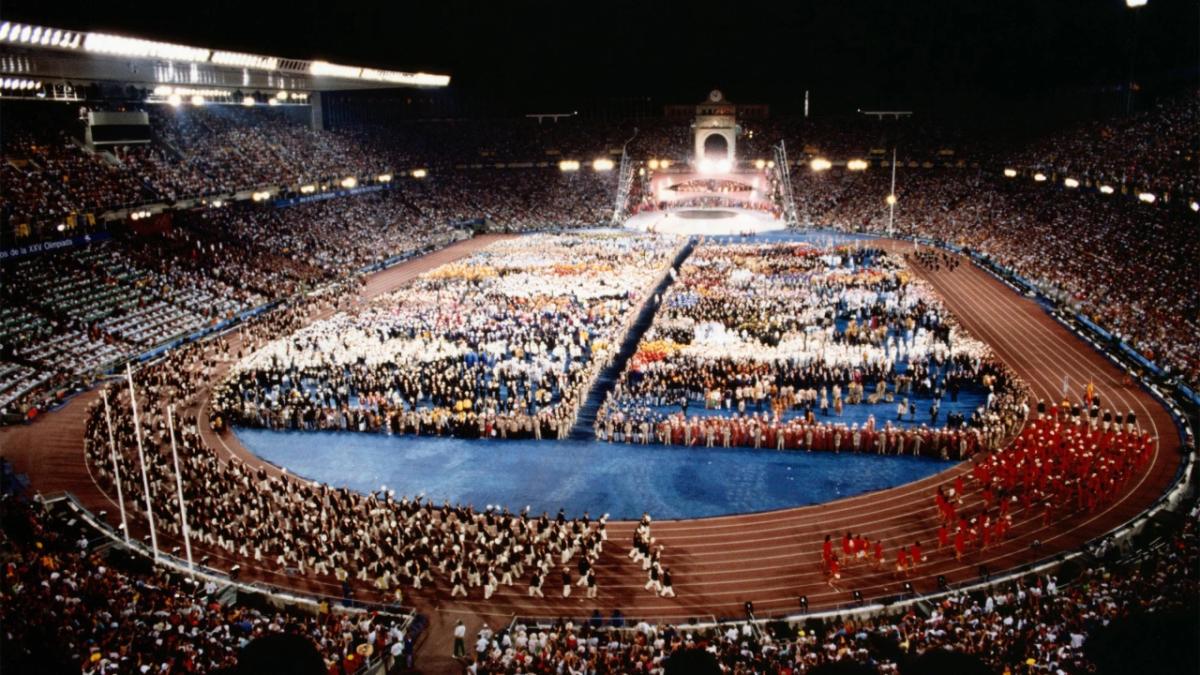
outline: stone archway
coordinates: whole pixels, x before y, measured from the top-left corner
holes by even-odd
[[[730,158],[730,153],[729,142],[722,133],[710,133],[703,139],[703,159],[716,161],[725,160]]]

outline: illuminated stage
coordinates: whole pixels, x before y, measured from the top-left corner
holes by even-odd
[[[710,235],[751,234],[785,229],[786,225],[775,202],[776,188],[765,162],[734,167],[727,161],[702,160],[695,169],[677,165],[665,170],[656,167],[649,172],[643,184],[643,197],[625,224],[626,228],[676,234],[706,234]]]
[[[649,211],[635,214],[626,221],[625,227],[637,230],[676,234],[692,234],[715,235],[759,233],[786,229],[785,221],[768,212],[752,209],[722,207],[718,208],[679,208]]]

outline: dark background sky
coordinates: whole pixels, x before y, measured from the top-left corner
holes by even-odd
[[[712,87],[720,87],[735,101],[767,102],[785,107],[800,100],[805,89],[813,90],[814,105],[826,108],[895,107],[977,110],[997,105],[1033,105],[1126,82],[1134,53],[1136,77],[1146,89],[1195,81],[1200,57],[1200,4],[1192,0],[1152,0],[1141,10],[1126,9],[1124,0],[846,0],[758,2],[656,2],[652,0],[462,2],[458,0],[363,2],[296,0],[289,2],[210,0],[175,2],[4,0],[0,12],[4,18],[67,28],[110,31],[206,46],[395,68],[447,72],[453,76],[454,95],[530,109],[568,108],[613,99],[650,96],[656,101],[694,102]]]

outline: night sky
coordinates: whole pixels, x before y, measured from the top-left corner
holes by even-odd
[[[572,105],[575,101],[650,96],[656,100],[694,102],[715,85],[734,100],[786,104],[800,100],[806,88],[820,101],[841,106],[951,106],[1116,86],[1127,80],[1133,54],[1136,78],[1146,87],[1195,82],[1200,58],[1200,4],[1192,0],[1153,0],[1136,12],[1125,7],[1125,0],[889,0],[847,0],[756,2],[553,1],[466,2],[454,0],[372,2],[203,0],[196,2],[171,2],[6,0],[0,7],[4,18],[60,27],[114,32],[220,48],[393,68],[451,73],[457,93],[539,107]]]

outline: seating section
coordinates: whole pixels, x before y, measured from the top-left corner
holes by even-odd
[[[6,376],[3,402],[6,408],[27,392],[51,381],[66,383],[78,378],[86,378],[118,362],[261,304],[265,299],[260,295],[240,292],[212,278],[182,270],[158,272],[137,265],[127,243],[115,241],[67,252],[20,259],[3,268],[5,310],[0,315],[2,352],[15,368]]]
[[[8,362],[0,361],[0,408],[6,408],[25,392],[43,384],[50,378],[45,372],[31,367]]]
[[[382,261],[445,244],[466,232],[453,224],[482,219],[498,230],[525,231],[607,224],[617,183],[616,172],[592,172],[588,159],[611,155],[625,144],[635,158],[687,159],[691,138],[687,124],[672,119],[434,120],[387,123],[367,117],[323,132],[309,129],[307,108],[218,106],[177,107],[89,101],[92,107],[146,108],[151,115],[152,143],[93,152],[82,146],[78,105],[6,101],[0,140],[0,244],[5,247],[113,227],[115,242],[78,251],[4,261],[4,341],[7,391],[81,374],[228,319],[245,310],[351,274]],[[1200,384],[1199,316],[1196,217],[1186,206],[1199,196],[1195,90],[1157,101],[1131,116],[1094,120],[1028,139],[960,129],[936,119],[881,121],[860,116],[746,118],[739,146],[743,157],[766,157],[781,139],[796,163],[791,172],[800,220],[827,228],[920,236],[944,240],[986,253],[1116,334],[1185,383]],[[279,208],[255,203],[176,213],[174,226],[142,237],[98,218],[106,211],[135,204],[230,193],[262,186],[334,185],[346,176],[373,177],[394,172],[395,180],[383,192]],[[903,145],[894,211],[886,204],[892,173],[882,164],[895,144]],[[872,160],[869,170],[851,173],[839,164],[854,156]],[[813,172],[806,163],[817,156],[840,162],[832,171]],[[1158,204],[1143,204],[1130,195],[1146,189],[1159,191]],[[585,166],[575,173],[557,170],[561,158],[578,158]],[[1003,178],[999,169],[1010,165],[1025,173],[1017,179]],[[1117,193],[1104,196],[1086,188],[1105,182]],[[1061,185],[1065,175],[1085,183],[1076,191]],[[1039,185],[1026,176],[1044,170],[1052,179]],[[415,167],[430,169],[422,181],[407,176]],[[650,203],[635,189],[635,207]]]

